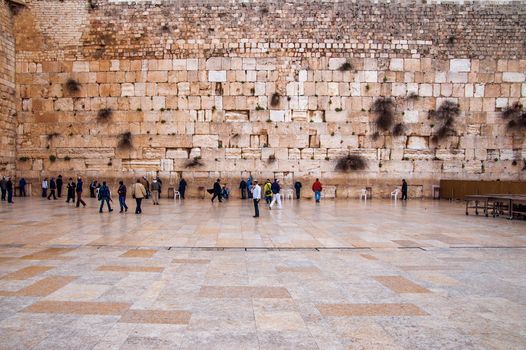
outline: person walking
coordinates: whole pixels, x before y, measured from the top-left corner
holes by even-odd
[[[7,199],[8,203],[13,203],[13,199],[12,201],[13,195],[13,190],[14,188],[13,183],[11,179],[11,177],[7,177],[6,185]]]
[[[301,182],[300,181],[296,181],[294,185],[296,195],[296,199],[299,200],[300,198],[300,194],[302,186]]]
[[[132,193],[132,197],[135,198],[136,202],[136,208],[135,213],[137,214],[141,214],[142,212],[141,204],[142,200],[146,197],[146,190],[144,186],[141,182],[141,179],[137,179],[137,181],[134,185],[133,184],[131,189]]]
[[[106,202],[110,213],[114,210],[111,207],[110,203],[111,199],[111,194],[110,190],[105,181],[103,181],[103,183],[99,190],[98,194],[98,198],[101,202],[99,213],[103,213],[104,202]]]
[[[76,194],[77,198],[76,207],[79,207],[81,203],[84,206],[82,207],[86,207],[86,203],[82,200],[83,184],[82,178],[79,176],[77,180],[76,187]]]
[[[213,186],[213,196],[211,200],[213,202],[216,197],[218,198],[219,202],[222,202],[222,194],[221,196],[222,188],[220,183],[220,179],[217,179]]]
[[[405,179],[403,179],[402,182],[402,190],[401,188],[402,194],[402,200],[407,200],[408,198],[407,194],[408,192],[408,185]]]
[[[127,212],[128,211],[128,207],[126,203],[126,197],[127,189],[123,182],[124,181],[119,181],[119,185],[118,192],[119,197],[120,213],[124,212],[123,211]]]
[[[25,188],[27,183],[26,182],[25,178],[22,177],[19,181],[19,193],[21,197],[25,197],[26,195],[26,190]]]
[[[75,202],[75,193],[76,185],[71,177],[70,179],[69,177],[68,182],[66,187],[67,191],[67,198],[66,202],[69,203],[71,199],[74,204]]]
[[[279,180],[275,179],[271,186],[271,189],[273,196],[272,200],[269,206],[269,209],[271,209],[275,202],[276,204],[276,201],[278,205],[278,209],[282,209],[280,194],[280,189]]]
[[[180,197],[181,199],[185,199],[185,193],[187,185],[187,183],[184,178],[181,178],[180,183],[179,181],[178,192],[180,193]]]
[[[258,184],[258,181],[254,181],[254,185],[252,189],[249,189],[252,194],[254,206],[255,213],[253,217],[255,218],[259,217],[259,202],[261,198],[261,188]]]
[[[247,183],[247,189],[252,189],[253,187],[253,180],[252,175],[250,175],[247,180],[246,185]],[[252,197],[252,191],[250,190],[248,190],[247,194],[249,199],[253,198]]]
[[[42,197],[45,198],[47,197],[48,184],[48,180],[46,176],[42,182],[42,186],[41,184],[42,190]]]
[[[246,199],[247,195],[247,182],[242,177],[239,187],[241,194],[241,199]]]
[[[159,197],[161,186],[159,182],[158,182],[156,178],[154,178],[150,186],[151,193],[152,195],[152,199],[153,205],[159,205]]]
[[[52,196],[55,201],[57,198],[55,193],[57,187],[56,182],[54,177],[52,177],[49,184],[50,193],[49,194],[47,197],[48,200],[50,200]]]
[[[315,196],[315,202],[320,204],[321,192],[323,188],[321,183],[317,177],[316,180],[313,184],[312,187],[312,191],[314,192]]]
[[[267,206],[269,206],[272,200],[272,188],[271,190],[272,183],[271,185],[270,179],[267,179],[263,187],[263,194],[265,198]]]
[[[61,198],[63,183],[62,175],[59,175],[56,181],[57,192],[57,196],[60,198]]]
[[[0,182],[1,200],[4,201],[6,200],[7,188],[7,180],[5,176],[4,175],[0,181]]]

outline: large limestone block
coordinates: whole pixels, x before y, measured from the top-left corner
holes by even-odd
[[[179,148],[175,149],[168,149],[166,152],[166,158],[173,159],[187,159],[189,158],[189,154],[187,149],[182,148]]]
[[[343,122],[347,121],[347,113],[343,110],[337,110],[339,111],[333,110],[328,110],[326,111],[325,112],[325,121],[328,122],[339,122],[343,123]]]
[[[516,82],[520,83],[525,82],[526,78],[526,74],[525,73],[515,72],[504,72],[502,76],[502,80],[505,82]]]
[[[408,140],[408,144],[407,148],[414,150],[420,150],[427,149],[428,147],[428,140],[426,137],[416,136],[410,136]]]
[[[450,71],[455,72],[469,72],[471,69],[471,61],[468,59],[451,59],[450,62],[450,68],[449,66]]]
[[[193,146],[196,147],[218,147],[218,135],[194,135],[193,138]]]

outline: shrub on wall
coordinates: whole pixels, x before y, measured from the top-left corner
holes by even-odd
[[[501,115],[503,119],[507,120],[507,129],[511,131],[521,131],[526,129],[526,111],[523,110],[523,106],[518,101],[512,105],[505,108]]]
[[[379,130],[386,131],[390,129],[393,124],[394,120],[394,104],[393,99],[389,98],[382,97],[377,99],[373,102],[372,110],[378,119],[374,120],[376,125]]]
[[[335,168],[336,171],[345,172],[361,170],[365,169],[366,165],[366,161],[362,156],[358,155],[348,155],[338,158],[337,160]]]
[[[126,132],[119,135],[119,137],[118,148],[122,150],[128,150],[133,148],[131,132]]]
[[[68,79],[65,85],[66,86],[66,90],[72,93],[75,93],[80,91],[80,85],[76,80],[72,79]]]
[[[97,120],[100,122],[105,122],[112,118],[113,112],[111,108],[104,108],[99,110],[97,116]]]
[[[436,111],[429,111],[429,117],[435,119],[439,126],[436,132],[432,137],[432,141],[437,142],[449,136],[452,136],[456,134],[454,127],[454,123],[456,118],[460,113],[460,108],[459,104],[452,101],[444,101]]]

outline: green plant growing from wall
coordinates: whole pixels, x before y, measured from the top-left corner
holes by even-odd
[[[50,155],[49,158],[50,162],[55,162],[57,159],[58,158],[54,155]]]
[[[338,158],[336,162],[335,170],[340,172],[344,172],[357,171],[362,170],[366,168],[366,161],[362,156],[358,155],[347,155]]]
[[[380,130],[385,131],[389,130],[392,126],[394,122],[394,101],[390,98],[380,97],[374,101],[372,106],[372,110],[376,117],[375,123],[377,128]]]
[[[70,79],[67,80],[65,86],[67,91],[71,93],[76,93],[80,91],[80,84],[75,80],[70,78]]]
[[[439,125],[437,130],[431,139],[434,142],[438,142],[449,136],[452,136],[456,134],[454,127],[454,123],[456,118],[460,113],[460,108],[459,104],[448,100],[449,101],[444,101],[436,111],[429,111],[429,117],[433,118]]]
[[[20,157],[19,159],[21,162],[25,162],[29,160],[29,157],[25,156]]]
[[[340,65],[341,66],[337,69],[342,72],[348,71],[351,71],[353,68],[352,62],[347,61]]]
[[[65,156],[64,159],[64,161],[69,161],[72,159],[68,156]]]
[[[201,157],[199,156],[197,156],[187,162],[186,165],[187,168],[192,168],[200,166],[204,165],[203,164],[201,161]]]
[[[102,108],[104,109],[100,109],[97,114],[97,121],[102,122],[106,122],[110,120],[113,114],[113,110],[110,108]]]
[[[131,150],[133,147],[132,139],[132,135],[130,131],[123,133],[118,136],[118,146],[117,144],[118,149],[123,150]]]

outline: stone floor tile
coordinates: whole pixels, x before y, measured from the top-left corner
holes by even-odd
[[[319,304],[318,308],[322,315],[327,316],[345,317],[358,316],[421,316],[428,315],[415,305],[411,304]]]
[[[149,323],[172,324],[188,324],[190,320],[191,316],[191,312],[185,311],[175,311],[153,310],[128,310],[121,318],[118,322],[127,323]]]
[[[401,276],[374,276],[373,278],[382,284],[386,287],[392,290],[397,293],[427,293],[430,291],[422,287],[415,283]]]
[[[22,312],[41,313],[58,313],[69,314],[92,315],[120,315],[127,311],[131,304],[121,303],[86,302],[55,301],[40,301],[22,310]]]
[[[150,258],[158,252],[157,250],[147,249],[132,249],[134,250],[129,250],[121,255],[120,256],[120,257],[139,258]]]
[[[29,266],[24,268],[17,271],[11,273],[2,277],[2,279],[7,279],[22,280],[31,278],[54,268],[53,266]]]

